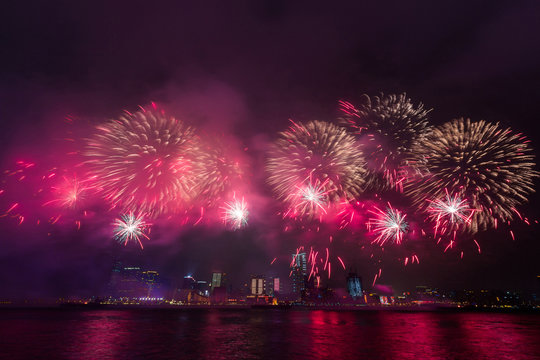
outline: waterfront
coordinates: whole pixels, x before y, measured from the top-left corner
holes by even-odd
[[[540,314],[534,313],[418,312],[375,311],[359,312],[350,311],[243,309],[191,309],[187,310],[141,309],[104,310],[54,309],[1,309],[0,314],[0,341],[2,358],[19,359],[41,358],[84,359],[148,359],[152,358],[249,359],[265,358],[286,359],[413,359],[424,358],[447,359],[540,359]]]

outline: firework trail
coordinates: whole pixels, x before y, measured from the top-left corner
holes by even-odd
[[[420,208],[425,208],[428,203],[424,199],[443,199],[447,191],[460,199],[467,199],[468,206],[474,210],[467,231],[472,233],[489,228],[496,228],[498,221],[512,221],[517,212],[516,207],[526,202],[528,195],[534,192],[533,183],[539,172],[535,171],[534,156],[528,140],[521,134],[515,134],[509,128],[505,129],[501,126],[483,121],[475,122],[461,118],[450,122],[436,128],[421,142],[413,146],[414,161],[422,168],[425,175],[407,187],[406,191]]]
[[[145,221],[142,214],[136,215],[130,213],[122,215],[120,219],[116,219],[114,223],[114,238],[122,244],[126,245],[132,241],[136,241],[140,246],[143,250],[143,245],[141,241],[141,236],[149,240],[149,238],[144,232],[149,228],[150,224]]]
[[[97,133],[90,139],[83,154],[86,158],[85,163],[89,169],[90,177],[94,182],[99,193],[115,207],[132,212],[145,212],[149,217],[176,211],[194,196],[195,178],[194,173],[199,161],[198,140],[195,136],[194,129],[180,121],[157,112],[142,110],[132,114],[127,112],[119,118],[97,127]]]
[[[421,102],[415,107],[409,98],[404,93],[399,95],[376,96],[372,98],[364,94],[360,106],[355,106],[347,101],[340,101],[340,108],[344,115],[344,122],[359,136],[365,140],[362,149],[368,160],[368,168],[371,172],[368,181],[369,188],[378,189],[385,189],[389,187],[402,191],[404,182],[408,176],[409,167],[407,163],[412,145],[418,141],[422,141],[429,128],[427,116],[431,110],[425,110]]]
[[[294,271],[299,271],[306,277],[306,281],[309,282],[313,281],[317,282],[317,288],[320,284],[320,275],[325,271],[329,279],[331,278],[332,268],[332,256],[328,247],[326,247],[324,251],[319,251],[312,247],[310,247],[309,253],[306,253],[304,246],[301,246],[296,249],[296,252],[293,256],[290,266],[292,269],[290,276],[292,275]],[[346,269],[345,264],[341,257],[337,256],[336,258],[344,271]]]
[[[80,205],[84,200],[89,191],[83,181],[79,180],[75,173],[56,167],[44,169],[33,162],[25,161],[17,161],[14,168],[4,171],[4,176],[1,181],[2,186],[0,190],[2,207],[7,208],[0,216],[15,218],[19,225],[26,223],[37,225],[42,223],[57,224],[64,216],[73,221],[80,228],[81,218],[85,213]]]
[[[280,137],[274,144],[270,152],[266,168],[268,176],[267,180],[275,192],[278,198],[286,203],[289,208],[286,214],[291,217],[303,216],[314,217],[327,206],[338,203],[344,199],[351,199],[361,193],[365,174],[363,156],[354,137],[348,134],[345,129],[330,123],[318,121],[313,121],[302,124],[294,123],[287,131],[280,133]]]
[[[388,206],[385,211],[380,210],[379,208],[375,207],[375,211],[371,210],[371,213],[377,217],[373,218],[370,218],[368,222],[368,230],[372,232],[376,237],[372,242],[383,246],[386,242],[391,241],[397,244],[401,244],[404,235],[408,230],[408,223],[405,221],[406,215],[394,208],[388,202]]]
[[[247,204],[243,197],[240,201],[234,198],[232,201],[225,203],[225,207],[222,207],[223,212],[222,219],[224,223],[230,225],[232,229],[239,229],[247,225],[249,213]]]

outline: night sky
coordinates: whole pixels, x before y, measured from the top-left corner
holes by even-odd
[[[260,187],[261,197],[270,196],[262,175],[265,146],[289,125],[289,119],[334,121],[338,116],[338,100],[357,101],[363,93],[374,95],[406,92],[415,104],[421,102],[431,109],[430,121],[437,125],[461,116],[497,122],[528,135],[538,155],[540,144],[538,117],[538,84],[540,80],[540,5],[535,1],[436,2],[418,1],[379,4],[375,2],[304,2],[271,0],[266,1],[225,2],[135,1],[113,3],[109,1],[34,1],[4,4],[0,16],[0,132],[2,169],[8,168],[17,157],[51,160],[62,136],[60,129],[66,115],[90,127],[120,114],[123,109],[134,110],[155,100],[172,114],[208,129],[217,129],[241,144],[252,164],[253,180]],[[173,281],[187,273],[208,281],[211,270],[227,271],[236,286],[253,274],[274,272],[286,278],[291,254],[299,243],[294,233],[282,234],[279,216],[254,215],[253,225],[240,232],[206,228],[186,229],[173,235],[164,227],[156,229],[144,249],[119,247],[99,224],[84,225],[79,231],[57,227],[49,237],[35,230],[21,229],[5,218],[0,219],[0,298],[75,295],[95,295],[106,282],[114,258],[159,270]],[[441,247],[419,245],[420,264],[404,267],[389,255],[382,266],[373,264],[357,244],[343,236],[335,241],[335,254],[347,253],[347,264],[357,269],[368,286],[379,267],[384,268],[380,282],[400,291],[421,284],[445,288],[490,288],[540,291],[536,275],[540,275],[538,225],[515,225],[516,241],[505,232],[486,232],[477,237],[483,248],[480,256],[471,247],[460,260],[459,252],[442,253]],[[536,193],[521,210],[531,219],[540,218]],[[344,274],[337,265],[329,285],[344,288]],[[279,257],[275,265],[268,266],[274,257]]]

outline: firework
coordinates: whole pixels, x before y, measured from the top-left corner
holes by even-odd
[[[133,212],[143,212],[152,216],[177,210],[184,202],[192,199],[195,182],[194,170],[197,166],[198,157],[197,139],[194,134],[194,129],[175,119],[156,112],[142,110],[133,114],[127,113],[118,119],[97,127],[97,132],[88,142],[84,155],[92,178],[99,192],[116,207]]]
[[[67,176],[62,176],[59,183],[50,188],[54,198],[44,203],[44,205],[55,205],[62,208],[72,209],[76,208],[78,204],[85,199],[89,188],[85,186],[82,182],[78,180],[76,176],[69,177]]]
[[[287,131],[280,133],[280,137],[272,147],[266,168],[268,175],[268,181],[279,198],[294,210],[286,212],[293,217],[300,215],[312,216],[325,205],[337,204],[343,199],[351,199],[361,193],[365,174],[363,157],[355,138],[348,134],[344,128],[330,123],[318,121],[313,121],[303,124],[294,123]]]
[[[333,258],[328,247],[326,247],[324,251],[319,251],[310,246],[309,253],[306,253],[304,246],[301,246],[296,249],[296,253],[294,253],[290,264],[291,270],[290,277],[295,273],[296,280],[302,274],[307,277],[308,282],[313,281],[318,288],[320,284],[320,275],[325,271],[329,279],[331,278],[332,258]],[[341,257],[337,256],[340,266],[345,270],[346,268],[344,263]],[[306,272],[309,268],[309,274]]]
[[[135,215],[132,213],[122,215],[120,219],[116,219],[114,223],[114,238],[119,242],[125,245],[129,242],[133,241],[137,241],[142,249],[144,248],[141,241],[141,237],[148,239],[150,238],[144,233],[150,225],[144,219],[143,214]]]
[[[357,107],[348,102],[340,101],[341,110],[344,114],[344,120],[363,141],[363,150],[368,160],[368,168],[371,172],[368,180],[370,187],[376,189],[390,187],[403,190],[403,182],[407,176],[408,169],[406,161],[409,156],[409,151],[414,143],[423,139],[428,129],[427,115],[432,110],[426,110],[420,102],[416,108],[404,93],[399,95],[390,95],[370,98],[367,94],[362,96],[362,103]]]
[[[234,199],[231,201],[226,203],[224,207],[222,207],[223,213],[222,219],[225,223],[230,225],[234,229],[238,229],[246,226],[249,214],[247,204],[243,197],[241,201]]]
[[[244,172],[237,155],[233,156],[224,144],[219,139],[214,137],[211,142],[207,141],[203,142],[200,146],[201,150],[199,153],[200,157],[195,170],[196,182],[195,193],[196,191],[199,200],[207,206],[212,206],[221,201],[222,197],[232,192],[235,185],[242,181],[244,176]]]
[[[474,212],[474,209],[469,208],[467,200],[463,200],[457,195],[450,196],[447,190],[444,198],[437,199],[433,201],[429,201],[430,205],[427,209],[429,216],[435,223],[434,235],[437,236],[437,232],[442,233],[456,232],[461,227],[466,227],[470,222],[470,220]]]
[[[401,244],[404,235],[408,230],[408,223],[405,221],[406,215],[394,208],[389,203],[385,211],[380,210],[379,208],[375,207],[375,211],[369,211],[377,217],[373,218],[370,218],[368,222],[368,229],[377,237],[372,241],[382,246],[388,241],[398,244]]]
[[[63,168],[54,167],[44,168],[33,162],[23,161],[17,161],[14,168],[4,172],[5,177],[1,179],[2,188],[0,192],[1,197],[0,202],[0,208],[8,208],[0,214],[0,217],[8,217],[15,218],[19,225],[23,223],[38,225],[44,223],[57,224],[65,215],[69,215],[68,219],[73,220],[79,228],[81,221],[80,217],[82,209],[79,205],[86,196],[88,189],[78,179],[76,175]]]
[[[447,191],[460,199],[467,199],[468,206],[475,211],[470,218],[470,224],[466,229],[473,234],[479,230],[497,226],[497,221],[511,221],[517,212],[516,207],[526,202],[528,195],[534,192],[533,183],[538,174],[534,169],[534,157],[528,141],[522,134],[517,134],[496,124],[483,121],[474,122],[460,118],[436,128],[424,140],[413,147],[414,161],[421,165],[425,175],[413,183],[406,191],[414,200],[418,206],[426,208],[426,199],[442,199]]]
[[[321,184],[317,182],[314,185],[311,180],[305,185],[301,187],[297,187],[297,191],[291,194],[290,198],[291,202],[291,206],[284,216],[295,217],[299,214],[305,214],[318,215],[326,214],[326,193],[324,189],[325,183]]]

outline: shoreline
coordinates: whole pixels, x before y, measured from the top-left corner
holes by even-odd
[[[11,304],[0,304],[0,311],[5,310],[58,310],[62,311],[79,310],[91,311],[100,310],[174,310],[182,311],[197,310],[227,310],[282,311],[337,311],[370,312],[388,311],[393,312],[448,312],[452,313],[469,312],[502,313],[540,313],[540,308],[536,307],[483,307],[448,305],[405,305],[401,306],[389,305],[314,305],[306,304],[284,305],[248,305],[244,304],[238,305],[181,305],[159,304],[154,305],[136,304],[104,304],[100,303],[82,304],[77,303],[47,304],[26,304],[15,303]]]

